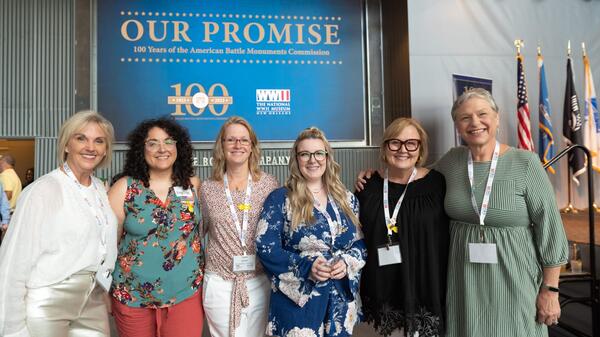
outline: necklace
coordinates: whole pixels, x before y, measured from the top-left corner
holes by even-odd
[[[318,194],[322,191],[323,187],[322,187],[317,190],[309,190],[314,194]]]

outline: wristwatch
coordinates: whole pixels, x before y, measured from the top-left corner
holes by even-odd
[[[541,288],[549,290],[549,291],[558,293],[559,292],[559,288],[558,287],[554,287],[547,284],[543,284],[542,283]]]

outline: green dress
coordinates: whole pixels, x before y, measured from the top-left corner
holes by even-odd
[[[551,184],[535,153],[510,148],[499,158],[483,232],[488,243],[497,243],[498,264],[482,264],[469,262],[468,243],[478,242],[480,228],[478,215],[471,204],[467,167],[468,147],[458,147],[450,150],[435,166],[446,178],[447,191],[445,199],[445,209],[451,220],[447,299],[447,337],[484,336],[488,337],[531,336],[548,336],[547,327],[536,322],[536,298],[543,279],[542,268],[565,264],[568,257],[568,245]],[[491,162],[474,162],[474,188],[476,200],[480,209]]]

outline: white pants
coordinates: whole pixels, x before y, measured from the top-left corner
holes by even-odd
[[[56,284],[34,289],[28,289],[26,297],[27,327],[32,337],[103,337],[110,335],[107,308],[103,297],[104,291],[96,283],[93,272],[79,272]]]
[[[231,303],[231,296],[233,288],[233,281],[227,281],[223,279],[215,273],[207,272],[204,277],[203,290],[203,303],[205,314],[210,331],[211,337],[229,337],[229,322]],[[266,327],[270,295],[270,282],[265,275],[261,275],[246,281],[246,285],[249,297],[249,307],[242,308],[240,320],[240,324],[236,330],[235,337],[255,337],[264,336]]]

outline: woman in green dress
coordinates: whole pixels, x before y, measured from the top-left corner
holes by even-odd
[[[445,210],[451,219],[447,303],[447,337],[482,336],[548,336],[547,326],[557,324],[560,316],[558,293],[560,266],[566,263],[568,256],[568,245],[551,184],[536,154],[532,152],[516,149],[500,143],[496,138],[499,122],[498,108],[490,93],[482,89],[472,89],[462,94],[453,105],[452,116],[457,131],[466,145],[452,149],[434,165],[446,178]]]

